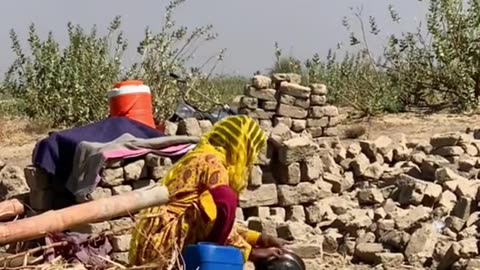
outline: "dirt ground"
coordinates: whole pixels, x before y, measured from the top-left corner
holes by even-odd
[[[365,136],[369,139],[374,139],[381,135],[394,135],[400,133],[404,133],[409,140],[415,139],[426,140],[434,134],[448,132],[463,132],[468,128],[474,129],[480,126],[480,115],[467,115],[441,114],[425,115],[409,113],[399,114],[392,114],[366,119],[351,120],[348,116],[349,114],[347,110],[341,110],[341,115],[340,124],[338,127],[340,136],[353,127],[364,126],[366,132]],[[49,130],[34,122],[19,118],[11,119],[0,118],[0,160],[12,165],[23,167],[30,164],[32,152],[37,141],[47,136]],[[366,266],[359,266],[350,264],[346,258],[339,254],[324,254],[320,269],[379,269]],[[342,139],[343,144],[348,145],[353,139]],[[411,269],[408,267],[401,267],[397,269]]]
[[[438,133],[458,131],[463,132],[468,128],[474,129],[480,126],[480,115],[436,114],[427,115],[409,113],[397,114],[391,114],[368,119],[364,118],[355,120],[348,119],[348,110],[341,110],[341,123],[338,127],[341,138],[346,129],[356,126],[364,126],[367,132],[365,135],[370,139],[374,139],[381,135],[392,135],[400,133],[404,133],[408,139],[427,139],[434,134]],[[43,128],[34,122],[18,118],[14,118],[6,119],[4,118],[0,120],[0,160],[4,161],[10,164],[23,167],[31,162],[31,155],[36,142],[46,136],[50,130]],[[346,145],[353,140],[345,139],[341,141]]]

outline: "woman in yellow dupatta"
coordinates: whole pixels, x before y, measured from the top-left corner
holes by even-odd
[[[281,255],[283,241],[270,236],[266,236],[243,227],[235,223],[235,215],[239,194],[247,188],[247,175],[251,167],[266,144],[267,139],[265,134],[254,120],[246,116],[232,116],[217,123],[211,132],[205,135],[197,147],[178,162],[163,180],[163,184],[168,188],[170,195],[170,200],[167,205],[151,208],[141,212],[132,238],[130,254],[130,261],[132,265],[140,265],[148,263],[155,263],[159,265],[159,269],[172,269],[177,265],[179,257],[186,245],[204,241],[214,242],[220,244],[235,246],[241,250],[246,260],[256,260]]]

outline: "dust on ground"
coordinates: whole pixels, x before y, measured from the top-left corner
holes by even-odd
[[[474,114],[470,115],[460,114],[419,114],[411,113],[391,114],[380,116],[355,120],[348,119],[349,111],[341,108],[341,123],[338,127],[339,133],[341,138],[345,129],[360,125],[366,128],[368,139],[374,139],[382,135],[390,136],[395,134],[402,133],[406,135],[407,139],[420,139],[425,140],[437,133],[452,132],[464,132],[468,127],[472,129],[480,127],[480,115]],[[22,167],[30,164],[32,152],[37,141],[47,136],[49,129],[44,128],[41,124],[21,118],[0,118],[0,159],[10,164]],[[353,140],[342,139],[345,145]]]

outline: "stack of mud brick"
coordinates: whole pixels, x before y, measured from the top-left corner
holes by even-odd
[[[146,156],[130,160],[120,160],[108,162],[102,171],[101,180],[99,184],[89,196],[87,200],[96,200],[120,194],[152,185],[161,181],[168,171],[172,166],[172,161],[168,158],[161,157],[154,154],[147,154]],[[134,226],[134,216],[126,216],[116,219],[97,223],[85,224],[77,228],[71,229],[73,231],[95,235],[110,231],[109,238],[112,245],[113,251],[111,255],[111,259],[120,263],[127,263],[131,237],[131,232]],[[30,206],[36,214],[56,208],[54,204],[58,193],[53,187],[46,175],[33,167],[26,167],[25,172],[27,182],[31,190],[29,201]],[[81,203],[86,200],[77,198],[73,203]]]
[[[240,106],[240,113],[250,116],[258,120],[261,125],[264,129],[268,130],[280,123],[285,123],[293,132],[300,133],[306,132],[314,138],[323,137],[332,137],[337,136],[338,111],[336,107],[327,104],[327,88],[325,84],[312,84],[307,87],[301,85],[301,76],[297,74],[274,74],[271,78],[261,75],[257,75],[252,78],[251,84],[247,85]]]

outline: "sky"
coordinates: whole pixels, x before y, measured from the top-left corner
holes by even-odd
[[[228,74],[250,75],[259,70],[264,73],[274,62],[274,43],[278,42],[285,55],[297,57],[302,60],[312,57],[316,53],[325,56],[329,48],[334,48],[338,42],[348,43],[348,32],[342,25],[342,18],[352,14],[350,7],[363,7],[363,14],[367,22],[370,15],[375,17],[382,30],[379,37],[369,39],[370,45],[377,53],[381,51],[381,45],[389,34],[415,30],[421,21],[424,21],[425,1],[410,0],[242,0],[187,0],[176,12],[174,17],[177,23],[192,28],[203,25],[212,24],[218,36],[216,40],[203,44],[196,53],[191,65],[198,65],[217,53],[223,48],[227,49],[224,59],[217,68],[217,73]],[[66,44],[66,24],[70,21],[87,29],[96,24],[100,31],[105,31],[110,21],[117,15],[122,16],[123,31],[130,44],[125,60],[126,65],[138,58],[135,48],[144,35],[145,27],[149,26],[153,31],[160,29],[163,21],[165,7],[169,1],[139,0],[135,1],[121,0],[86,0],[76,1],[54,0],[17,0],[3,2],[0,19],[0,76],[2,76],[14,59],[9,36],[10,29],[15,29],[26,46],[26,34],[31,23],[35,23],[40,34],[44,37],[50,30],[61,44]],[[393,5],[403,19],[400,24],[392,23],[389,18],[388,5]]]

